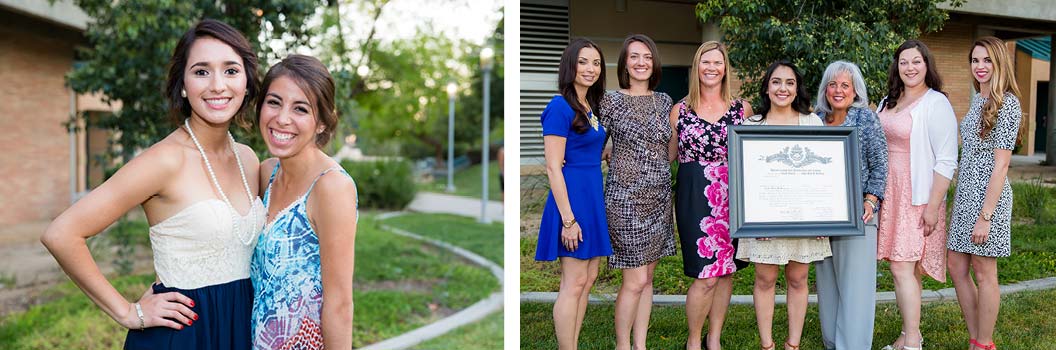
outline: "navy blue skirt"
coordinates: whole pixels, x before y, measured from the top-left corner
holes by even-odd
[[[196,349],[201,350],[212,349],[251,350],[251,318],[253,299],[253,288],[249,279],[242,279],[222,284],[187,290],[166,287],[160,283],[153,285],[154,294],[178,292],[192,299],[195,304],[192,310],[200,317],[190,326],[186,326],[181,330],[164,327],[153,327],[142,330],[129,330],[123,349],[129,350],[150,349],[158,350],[171,349]]]

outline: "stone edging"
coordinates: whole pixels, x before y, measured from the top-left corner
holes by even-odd
[[[407,349],[429,340],[445,334],[464,325],[473,323],[498,310],[502,310],[503,304],[502,291],[493,293],[488,297],[454,314],[432,323],[403,334],[360,348],[362,350],[391,350]],[[421,236],[417,234],[393,227],[381,223],[383,220],[405,214],[405,212],[391,212],[378,215],[376,220],[380,228],[396,234],[425,242],[442,249],[448,250],[470,261],[475,264],[488,269],[498,280],[500,288],[504,287],[503,270],[500,266],[474,253],[460,247],[444,242]]]
[[[1006,295],[1026,291],[1032,291],[1052,289],[1056,288],[1056,276],[1021,282],[1009,285],[1000,285],[1001,294]],[[927,303],[949,301],[957,301],[956,294],[952,287],[939,290],[923,290],[921,296],[923,302]],[[523,303],[552,303],[556,300],[557,292],[522,292],[519,300]],[[685,305],[686,295],[654,295],[653,299],[654,305]],[[591,294],[589,302],[593,304],[601,304],[614,303],[616,294]],[[888,291],[876,293],[877,303],[895,303],[895,292]],[[730,304],[753,305],[752,295],[733,295]],[[786,295],[775,295],[776,304],[784,304],[786,300]],[[817,304],[817,298],[816,294],[810,294],[808,299],[811,304]]]

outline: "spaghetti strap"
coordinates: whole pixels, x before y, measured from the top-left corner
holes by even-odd
[[[352,180],[355,185],[355,180],[339,165],[326,169],[317,176],[308,189],[304,196],[305,203],[310,195],[312,190],[320,178],[325,175],[331,171],[336,169],[347,176]],[[358,191],[356,196],[358,197]],[[357,199],[357,205],[358,203],[358,198]]]
[[[276,166],[274,167],[269,179],[268,185],[264,194],[263,200],[263,204],[266,209],[268,206],[272,184],[281,165],[281,162],[276,162]]]

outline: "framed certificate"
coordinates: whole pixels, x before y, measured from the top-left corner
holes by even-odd
[[[853,127],[795,126],[742,126],[729,127],[730,232],[732,238],[844,236],[864,235],[864,224],[860,217],[863,210],[863,203],[857,130]]]

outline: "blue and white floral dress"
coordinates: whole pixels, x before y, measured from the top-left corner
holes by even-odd
[[[303,195],[277,214],[271,222],[265,226],[256,246],[250,266],[250,277],[254,291],[254,300],[252,312],[253,349],[322,349],[321,312],[323,297],[319,238],[309,222],[306,207],[308,198],[318,179],[335,168],[349,176],[341,167],[335,166],[322,172]],[[272,184],[282,163],[273,170],[263,201],[265,207],[269,207]]]

